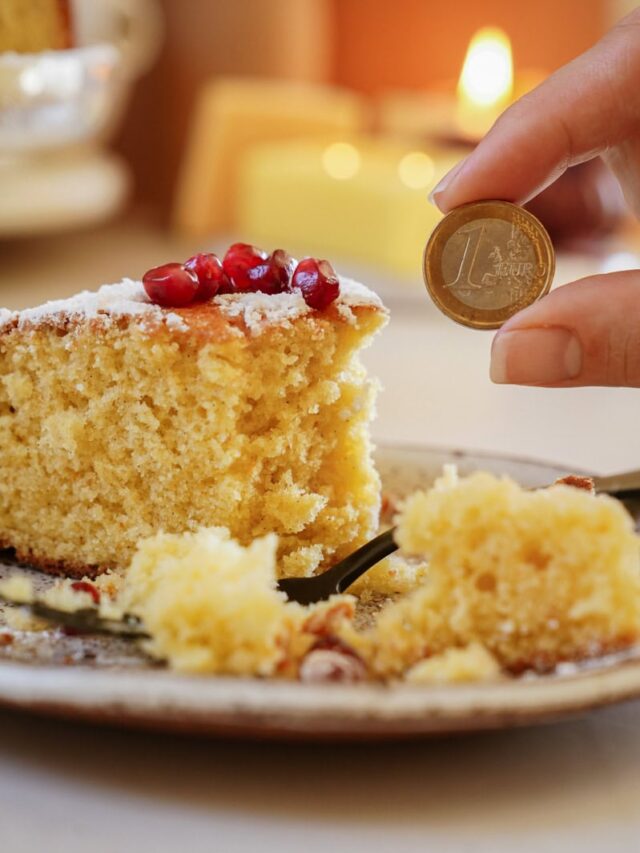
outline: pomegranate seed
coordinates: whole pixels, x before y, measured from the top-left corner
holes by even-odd
[[[290,284],[296,262],[285,250],[277,249],[271,255],[269,259],[269,266],[270,272],[274,280],[280,283],[280,290],[287,289]]]
[[[289,285],[294,264],[293,259],[283,250],[277,250],[262,263],[248,270],[247,276],[251,284],[246,290],[263,292],[269,294],[275,294],[280,293]]]
[[[182,264],[174,263],[170,263],[151,269],[144,274],[143,283],[145,290],[152,302],[164,307],[183,307],[193,302],[199,287],[198,279],[192,271],[186,269]]]
[[[326,308],[339,296],[340,287],[338,278],[329,261],[306,258],[299,262],[294,271],[291,281],[290,290],[300,290],[307,305],[317,310],[322,310]]]
[[[221,282],[218,292],[218,295],[232,293],[236,292],[236,287],[225,272],[223,282]]]
[[[246,292],[263,292],[269,294],[281,292],[282,288],[279,282],[271,274],[269,259],[252,268],[247,271],[247,286],[242,289]]]
[[[90,595],[95,605],[100,604],[100,593],[94,585],[86,581],[77,581],[71,584],[71,589],[78,592],[84,592]]]
[[[195,274],[198,280],[198,288],[195,298],[203,301],[213,298],[221,289],[228,293],[231,289],[231,284],[218,257],[211,253],[198,253],[187,260],[184,265],[185,269]]]
[[[223,262],[224,271],[235,287],[236,291],[254,291],[258,289],[250,275],[251,271],[260,266],[264,266],[267,259],[267,254],[253,246],[245,243],[235,243],[227,250]],[[258,279],[266,273],[256,273],[254,278]]]

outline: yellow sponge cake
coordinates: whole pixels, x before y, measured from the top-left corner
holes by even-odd
[[[358,283],[340,278],[340,295],[324,310],[313,310],[299,292],[231,292],[176,309],[151,303],[141,282],[130,280],[22,312],[0,311],[0,547],[14,548],[20,558],[45,569],[80,576],[129,565],[137,541],[160,532],[179,533],[213,525],[224,526],[243,545],[272,531],[279,535],[278,565],[282,574],[305,574],[350,552],[376,531],[379,508],[379,481],[371,460],[368,428],[375,390],[357,356],[387,319],[379,298]]]

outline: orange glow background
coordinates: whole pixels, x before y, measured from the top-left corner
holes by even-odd
[[[502,27],[512,39],[516,71],[529,68],[552,71],[592,45],[611,24],[613,0],[211,0],[160,0],[166,20],[165,43],[157,64],[138,86],[117,146],[134,167],[137,198],[159,209],[168,209],[196,95],[204,80],[219,74],[256,75],[330,81],[372,94],[391,88],[416,88],[447,84],[453,88],[462,66],[469,41],[478,27],[492,25]]]
[[[516,69],[533,68],[552,71],[585,50],[601,36],[607,25],[607,5],[597,0],[539,0],[535,2],[515,2],[511,0],[447,0],[441,3],[430,0],[333,0],[334,32],[331,59],[333,80],[371,94],[388,87],[411,88],[457,79],[470,38],[481,26],[494,25],[503,28],[511,38]]]

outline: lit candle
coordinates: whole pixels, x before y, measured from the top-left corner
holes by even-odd
[[[508,36],[499,28],[483,28],[476,33],[470,42],[457,86],[457,100],[456,121],[458,129],[464,138],[477,141],[484,136],[499,115],[511,103],[513,92],[513,67],[511,45]]]

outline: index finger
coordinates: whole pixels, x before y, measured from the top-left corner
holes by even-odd
[[[474,151],[436,187],[431,198],[444,213],[463,203],[489,198],[498,198],[521,204],[532,198],[562,174],[568,166],[583,162],[616,145],[640,129],[640,9],[628,16],[591,49],[549,77],[544,83],[512,105],[499,119]]]

